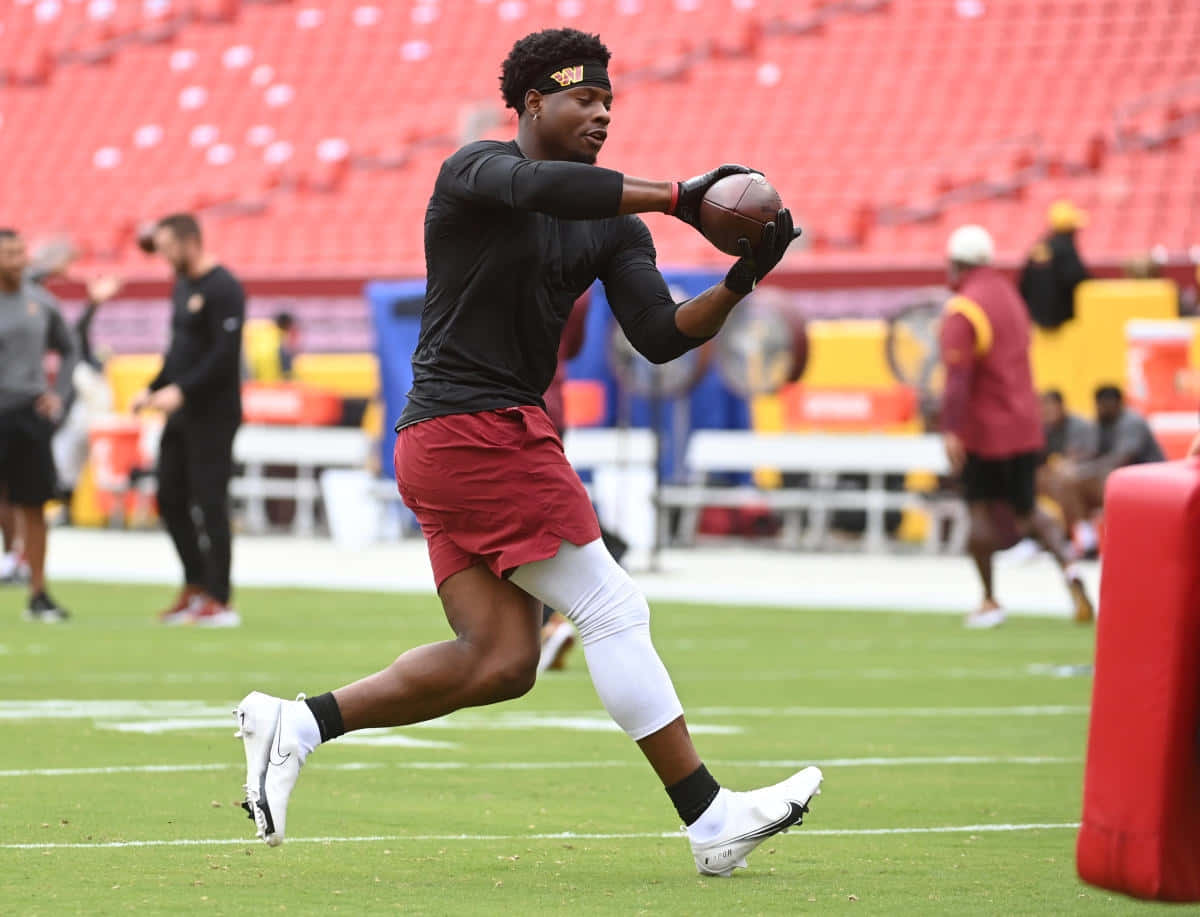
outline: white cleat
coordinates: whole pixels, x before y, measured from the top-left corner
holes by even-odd
[[[981,609],[971,613],[964,619],[964,626],[968,629],[993,629],[1005,623],[1006,619],[1006,614],[1002,607]]]
[[[692,841],[691,846],[699,874],[729,878],[736,868],[746,868],[748,855],[765,840],[800,824],[812,798],[820,793],[820,785],[824,775],[818,767],[808,767],[780,783],[748,792],[730,792],[725,826],[717,837],[702,843]]]
[[[244,808],[255,823],[258,836],[270,846],[280,845],[284,838],[288,802],[304,760],[289,713],[293,703],[258,692],[252,692],[243,699],[233,713],[239,727],[234,737],[242,737],[247,765]]]

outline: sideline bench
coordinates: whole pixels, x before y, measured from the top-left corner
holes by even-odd
[[[239,429],[233,445],[234,463],[243,466],[241,474],[234,477],[230,485],[230,496],[245,503],[244,525],[247,532],[264,532],[269,526],[266,510],[267,499],[295,500],[296,508],[291,531],[299,535],[312,535],[316,529],[316,507],[321,494],[316,471],[327,468],[362,468],[367,464],[370,450],[370,439],[362,429],[342,427],[285,426],[246,424]],[[268,465],[296,468],[296,477],[266,477],[265,470]]]
[[[578,472],[592,475],[592,484],[585,484],[592,498],[609,510],[607,523],[621,529],[634,542],[652,540],[655,508],[651,494],[642,494],[634,482],[649,477],[652,482],[657,453],[657,443],[652,431],[644,429],[580,428],[569,430],[564,439],[564,450],[569,461]],[[389,478],[379,478],[372,482],[370,493],[376,499],[384,502],[400,500],[395,481]],[[637,531],[629,531],[629,526],[637,527],[642,519],[646,520],[647,536],[639,539]]]
[[[952,542],[962,539],[965,514],[958,500],[933,495],[887,491],[884,478],[920,470],[943,476],[950,473],[941,437],[933,435],[760,433],[745,430],[696,430],[690,435],[684,459],[690,481],[661,488],[658,509],[661,544],[667,542],[670,509],[681,509],[679,533],[684,544],[694,541],[701,508],[764,506],[782,515],[784,522],[781,541],[789,547],[817,548],[826,541],[831,513],[837,510],[862,510],[867,514],[863,548],[879,552],[887,546],[885,515],[888,510],[921,509],[933,516],[924,549],[938,550],[942,523],[949,519],[954,526]],[[722,486],[710,482],[711,474],[750,474],[758,468],[773,468],[785,474],[809,475],[809,486],[766,491],[752,485]],[[836,489],[836,477],[847,474],[866,474],[866,490]],[[805,513],[809,522],[802,536],[801,518]]]

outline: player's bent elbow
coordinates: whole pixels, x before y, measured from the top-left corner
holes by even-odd
[[[676,350],[650,345],[652,346],[639,346],[636,348],[643,357],[653,364],[660,365],[668,363],[680,357],[682,353],[674,351]]]

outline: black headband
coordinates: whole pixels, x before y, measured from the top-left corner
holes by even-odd
[[[578,87],[597,87],[611,92],[611,85],[605,64],[594,60],[585,60],[578,63],[557,67],[551,72],[541,77],[531,88],[544,95],[551,94]]]

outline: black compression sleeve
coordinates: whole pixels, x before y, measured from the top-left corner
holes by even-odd
[[[568,219],[601,219],[618,215],[623,191],[623,174],[611,170],[566,162],[534,162],[526,160],[513,174],[514,201],[517,207]]]
[[[471,200],[538,212],[565,219],[601,219],[618,216],[625,178],[620,172],[589,165],[568,162],[529,160],[501,146],[480,145],[466,148],[446,162],[447,173],[460,194]]]
[[[609,261],[602,276],[610,306],[628,339],[641,354],[653,363],[668,362],[705,343],[709,338],[693,338],[680,331],[675,320],[675,312],[679,308],[656,265],[655,251],[648,230],[639,218],[629,218],[628,237]]]

